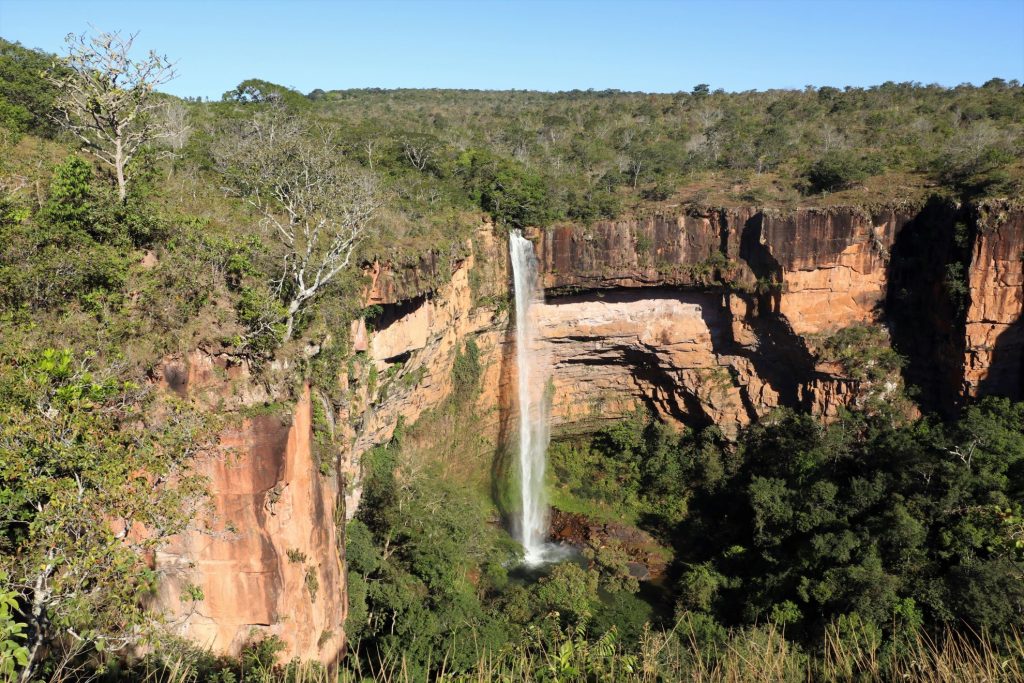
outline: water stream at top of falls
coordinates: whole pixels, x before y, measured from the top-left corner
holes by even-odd
[[[548,368],[544,359],[538,352],[536,327],[530,310],[535,304],[543,303],[543,290],[539,288],[537,259],[534,254],[533,243],[514,230],[510,235],[510,250],[515,296],[516,350],[518,378],[519,439],[519,475],[521,494],[521,508],[519,520],[514,530],[525,551],[525,564],[537,565],[549,560],[557,546],[545,542],[548,534],[548,510],[545,492],[546,453],[549,441],[549,417],[545,393],[548,381]]]

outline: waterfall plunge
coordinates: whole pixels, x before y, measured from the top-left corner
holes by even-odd
[[[516,352],[518,375],[519,435],[519,466],[521,497],[521,511],[516,533],[525,550],[526,565],[538,565],[550,559],[556,547],[545,542],[548,529],[548,511],[544,488],[545,481],[546,452],[549,440],[547,400],[545,394],[548,378],[546,363],[538,354],[536,346],[536,331],[530,314],[533,304],[543,302],[543,294],[538,285],[538,269],[532,243],[517,231],[510,233],[510,250],[514,284],[516,324]]]

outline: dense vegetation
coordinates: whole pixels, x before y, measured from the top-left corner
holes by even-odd
[[[146,120],[161,129],[120,172],[80,147],[53,117],[60,79],[75,76],[47,55],[0,40],[0,451],[0,679],[32,659],[40,676],[117,660],[105,654],[154,634],[155,654],[124,676],[172,675],[184,661],[206,680],[270,680],[279,643],[255,642],[238,661],[215,660],[161,639],[142,606],[156,579],[143,557],[185,524],[201,502],[203,485],[188,468],[217,426],[214,418],[146,389],[148,376],[164,357],[199,347],[217,349],[283,393],[308,380],[333,409],[347,402],[336,381],[352,355],[335,332],[361,314],[359,262],[375,258],[414,259],[429,250],[455,260],[483,212],[506,227],[589,221],[681,202],[769,204],[917,201],[930,192],[959,196],[1020,194],[1024,87],[998,80],[953,88],[889,83],[873,88],[727,93],[701,86],[688,93],[396,91],[297,92],[259,80],[245,81],[214,104],[153,95]],[[468,342],[456,357],[453,398],[367,456],[364,504],[347,529],[351,654],[342,673],[424,678],[427,672],[522,677],[670,680],[777,656],[776,675],[833,675],[852,650],[875,653],[855,666],[893,676],[944,650],[919,639],[961,629],[952,642],[1002,657],[1019,673],[1021,649],[1012,636],[1023,612],[1024,416],[1021,406],[994,399],[969,408],[957,423],[903,422],[875,403],[826,427],[802,415],[780,413],[728,443],[712,428],[679,434],[641,415],[594,435],[553,445],[551,486],[556,499],[641,526],[674,553],[664,586],[638,583],[620,547],[601,548],[535,577],[512,572],[519,550],[502,529],[503,491],[492,489],[489,444],[480,443],[471,404],[481,377],[475,347]],[[308,227],[353,210],[336,189],[366,188],[368,214],[344,268],[306,295],[307,275],[339,253]],[[261,160],[242,144],[269,124],[294,136]],[[282,159],[331,179],[291,196]],[[303,206],[298,219],[281,222],[293,199]],[[824,347],[840,363],[848,346]],[[438,446],[437,434],[461,436]],[[134,538],[134,524],[152,533]]]
[[[873,643],[881,670],[898,666],[926,633],[938,643],[949,630],[986,635],[992,648],[1013,648],[1024,606],[1024,405],[993,398],[969,409],[957,423],[947,425],[929,420],[898,424],[889,416],[849,414],[827,427],[809,416],[782,412],[747,430],[734,445],[722,440],[713,428],[679,434],[639,416],[593,435],[553,445],[554,486],[595,505],[594,514],[636,521],[674,549],[675,559],[663,587],[642,590],[614,548],[554,567],[535,583],[507,573],[514,552],[492,511],[415,461],[424,454],[403,445],[403,436],[373,454],[371,475],[359,517],[348,526],[353,608],[349,623],[364,668],[401,665],[413,672],[443,667],[450,672],[472,670],[485,652],[542,653],[546,645],[588,633],[614,639],[619,666],[647,655],[653,633],[669,640],[664,655],[704,653],[710,667],[735,654],[735,633],[770,640],[781,635],[797,670],[824,672],[830,647],[854,649]]]

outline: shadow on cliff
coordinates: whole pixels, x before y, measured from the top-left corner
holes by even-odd
[[[780,404],[797,408],[800,404],[800,387],[813,377],[815,362],[802,337],[794,333],[789,324],[779,313],[784,282],[782,267],[762,240],[763,214],[757,213],[745,222],[740,238],[740,258],[748,264],[757,280],[753,295],[730,294],[729,296],[740,296],[745,302],[754,304],[755,310],[746,312],[745,319],[757,336],[758,344],[752,348],[737,344],[729,331],[728,344],[735,354],[749,359],[757,372],[779,396]]]
[[[992,351],[988,375],[979,383],[978,390],[979,395],[990,395],[1001,396],[1016,400],[1024,400],[1024,315],[1020,317],[998,336]]]
[[[905,384],[916,388],[917,400],[923,410],[953,414],[957,409],[963,377],[962,362],[964,351],[964,318],[968,300],[954,301],[949,292],[965,290],[966,265],[970,252],[969,235],[956,229],[958,223],[968,218],[961,209],[934,197],[914,218],[906,223],[896,236],[890,252],[887,277],[888,288],[884,304],[884,313],[889,325],[893,348],[906,360],[903,373]],[[959,266],[960,286],[956,281]]]
[[[515,489],[516,483],[513,466],[516,455],[516,446],[510,441],[515,423],[515,400],[511,387],[516,379],[513,373],[515,346],[515,336],[510,314],[510,322],[506,327],[499,355],[499,379],[497,407],[498,413],[498,424],[495,450],[491,466],[491,497],[499,512],[503,526],[511,531],[517,509],[515,499]]]

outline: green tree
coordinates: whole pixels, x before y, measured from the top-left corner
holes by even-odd
[[[27,682],[33,677],[45,644],[52,651],[116,650],[140,640],[153,617],[144,613],[141,597],[151,592],[157,577],[146,567],[144,556],[158,549],[168,536],[184,529],[202,497],[202,481],[188,470],[199,445],[202,421],[181,407],[169,406],[165,421],[153,422],[153,406],[139,387],[96,375],[69,352],[49,350],[32,359],[0,358],[0,449],[6,454],[0,464],[0,539],[9,553],[0,556],[0,567],[25,609],[28,626],[28,664],[20,679]]]
[[[238,84],[235,88],[224,93],[221,100],[245,104],[253,104],[276,103],[296,107],[309,106],[310,100],[294,89],[259,79],[248,79]]]
[[[0,38],[0,125],[18,133],[32,132],[44,135],[51,135],[55,129],[50,117],[56,92],[52,85],[38,75],[52,64],[50,57],[42,52],[26,48],[16,42],[11,42]]]
[[[92,185],[92,166],[77,155],[71,155],[55,168],[47,198],[40,212],[40,219],[60,229],[95,236],[94,232],[97,216],[94,192]]]
[[[292,339],[299,315],[343,273],[355,266],[357,250],[376,230],[374,219],[382,204],[376,177],[339,158],[329,131],[313,125],[307,120],[276,109],[257,114],[232,135],[226,137],[216,151],[218,166],[238,193],[260,213],[264,224],[285,248],[284,267],[276,288],[283,302],[283,340]]]
[[[540,175],[530,171],[517,162],[482,150],[469,150],[459,155],[457,167],[472,197],[496,219],[514,227],[545,226],[554,216],[546,183]]]
[[[835,151],[822,156],[811,164],[805,173],[805,177],[809,184],[810,188],[813,192],[830,192],[844,189],[866,178],[868,174],[865,164],[856,154],[846,151]]]
[[[19,610],[17,592],[6,589],[7,578],[5,574],[0,573],[0,681],[14,681],[17,671],[28,666],[29,662],[29,650],[23,643],[26,638],[26,625],[16,620],[15,615]]]

